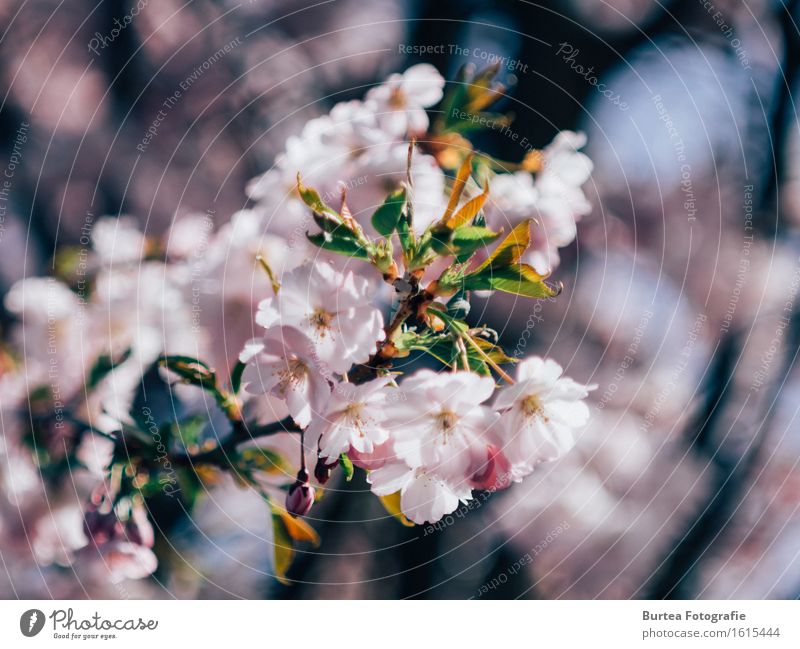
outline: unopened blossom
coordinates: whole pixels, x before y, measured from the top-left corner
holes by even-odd
[[[501,431],[504,455],[512,462],[512,470],[516,478],[521,477],[533,470],[536,464],[557,459],[569,451],[575,444],[574,432],[585,425],[589,417],[589,409],[584,400],[595,386],[583,385],[561,375],[563,371],[560,365],[553,360],[531,357],[521,362],[517,368],[515,384],[502,389],[495,402],[495,408],[502,413],[499,425]]]
[[[370,472],[367,478],[373,493],[379,496],[387,496],[400,491],[400,507],[404,515],[417,524],[432,523],[453,512],[458,507],[460,502],[466,502],[471,496],[471,488],[466,482],[454,483],[440,477],[436,473],[421,467],[413,468],[404,463],[393,463]]]
[[[290,487],[287,493],[285,504],[288,512],[296,516],[304,516],[309,512],[315,501],[315,489],[310,485],[308,472],[302,468],[298,473],[296,480]]]
[[[267,332],[263,339],[250,341],[240,355],[240,360],[247,365],[242,377],[247,391],[253,394],[269,394],[285,401],[290,415],[300,427],[307,427],[312,417],[322,410],[330,393],[330,386],[318,368],[312,342],[299,330],[289,327],[276,327]]]
[[[367,101],[375,104],[379,122],[386,131],[398,137],[423,133],[428,129],[428,118],[424,108],[430,107],[440,101],[443,95],[444,80],[435,67],[429,64],[420,64],[411,67],[402,74],[393,74],[382,84],[370,90],[366,97]]]
[[[313,262],[300,267],[284,276],[278,296],[261,301],[256,318],[258,324],[268,329],[276,326],[293,327],[303,333],[312,343],[319,365],[333,373],[344,373],[355,363],[366,362],[384,336],[382,315],[380,311],[370,304],[368,280],[351,272],[341,273],[325,262]]]
[[[335,459],[341,454],[352,449],[360,453],[371,454],[375,447],[388,439],[389,433],[385,424],[386,419],[387,383],[392,379],[382,377],[360,385],[345,383],[338,384],[329,399],[326,410],[313,420],[307,431],[307,435],[312,439],[318,439],[319,453],[322,458]]]
[[[444,477],[459,480],[466,479],[476,456],[481,456],[490,442],[490,431],[498,415],[482,404],[494,394],[495,385],[492,378],[465,371],[439,373],[429,370],[421,370],[402,382],[397,396],[387,407],[395,453],[411,467],[436,471]]]

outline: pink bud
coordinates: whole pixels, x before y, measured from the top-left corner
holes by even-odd
[[[499,448],[493,445],[489,445],[486,449],[486,457],[473,471],[470,483],[473,488],[494,492],[495,491],[507,488],[511,482],[510,463]]]
[[[286,501],[286,508],[288,512],[296,516],[304,516],[309,512],[315,501],[315,490],[309,483],[309,477],[307,471],[301,470],[298,474],[296,482],[290,488],[287,494]]]

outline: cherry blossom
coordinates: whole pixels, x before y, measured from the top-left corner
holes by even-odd
[[[443,479],[436,474],[421,467],[412,468],[404,463],[388,465],[370,472],[367,478],[371,485],[372,492],[379,496],[388,496],[399,491],[401,510],[409,519],[418,524],[437,521],[457,508],[460,502],[466,502],[471,496],[471,488],[467,483],[453,484]]]
[[[538,193],[536,208],[540,227],[534,229],[533,245],[526,258],[540,273],[550,273],[559,263],[558,248],[567,246],[575,239],[577,232],[576,222],[591,211],[591,206],[582,189],[582,185],[589,179],[593,167],[590,159],[578,150],[586,144],[585,134],[565,131],[558,134],[550,145],[543,151],[543,167],[536,177],[535,188]]]
[[[323,410],[326,401],[330,394],[330,386],[319,369],[313,343],[300,331],[291,327],[276,327],[267,332],[263,339],[250,341],[240,355],[240,361],[248,364],[242,377],[247,391],[253,394],[270,394],[286,402],[290,414],[301,427],[308,426],[313,416]]]
[[[307,431],[309,438],[318,440],[319,456],[333,460],[351,449],[359,453],[368,454],[373,452],[376,445],[380,445],[388,439],[389,433],[385,424],[387,417],[385,409],[387,400],[387,391],[385,387],[392,378],[382,377],[360,385],[344,383],[338,384],[332,394],[325,411],[313,420]]]
[[[414,523],[436,522],[472,498],[472,492],[505,489],[541,463],[564,455],[589,415],[584,400],[591,388],[565,378],[556,362],[532,357],[519,364],[516,385],[499,365],[508,358],[490,332],[465,321],[471,294],[514,289],[513,282],[489,283],[479,267],[498,238],[490,271],[521,278],[518,297],[557,293],[517,261],[550,272],[558,262],[558,249],[574,241],[577,220],[590,209],[582,188],[592,169],[580,134],[562,132],[543,153],[539,172],[498,173],[490,155],[468,156],[471,143],[439,118],[431,124],[426,110],[444,98],[444,80],[432,65],[423,64],[391,77],[359,99],[340,103],[289,138],[273,166],[247,186],[253,204],[230,215],[190,214],[178,218],[164,235],[142,232],[132,218],[104,217],[94,223],[91,247],[73,278],[67,266],[62,278],[29,278],[14,285],[5,298],[14,350],[0,349],[0,413],[5,421],[0,456],[9,467],[0,476],[1,499],[18,507],[38,563],[62,565],[115,582],[146,577],[157,568],[153,529],[143,502],[158,485],[174,484],[173,467],[202,469],[204,487],[235,479],[268,505],[271,521],[291,543],[315,540],[314,530],[292,517],[306,516],[328,479],[365,470],[374,495],[398,497],[401,512]],[[524,255],[502,253],[501,232],[534,218],[533,245]],[[502,93],[483,76],[459,107],[490,106]],[[172,413],[158,421],[141,419],[161,388],[169,393]],[[163,491],[191,508],[199,494],[179,494],[189,484]],[[418,368],[418,351],[440,364],[440,371]],[[460,241],[458,257],[441,252],[442,242]],[[75,491],[80,501],[62,502],[61,494]],[[383,501],[397,515],[396,502]]]
[[[319,364],[326,365],[333,373],[345,373],[354,363],[366,362],[376,347],[377,342],[383,338],[383,318],[381,312],[369,303],[369,282],[351,271],[340,273],[329,264],[322,262],[315,262],[300,267],[285,276],[278,296],[262,301],[255,319],[258,324],[268,329],[275,326],[291,326],[302,332],[312,341]]]
[[[520,362],[516,374],[516,384],[502,388],[493,406],[502,413],[500,423],[504,445],[503,452],[512,463],[514,475],[521,476],[531,472],[537,463],[555,460],[570,450],[575,442],[574,432],[585,425],[589,417],[589,408],[583,400],[596,386],[583,385],[561,375],[563,371],[560,365],[553,360],[532,357]]]
[[[402,74],[392,74],[384,84],[370,90],[366,97],[367,101],[374,102],[381,126],[388,132],[397,136],[422,133],[428,128],[428,118],[424,109],[437,103],[442,97],[444,80],[435,67],[429,64],[420,64],[411,67]]]
[[[475,454],[480,455],[490,442],[489,434],[498,416],[483,404],[493,395],[495,386],[491,378],[468,372],[437,372],[430,370],[422,370],[401,382],[399,397],[386,406],[391,422],[391,429],[396,454],[411,467],[435,471],[458,482],[466,479]]]

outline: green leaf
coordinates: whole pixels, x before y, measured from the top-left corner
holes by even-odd
[[[458,262],[466,261],[476,251],[486,246],[491,243],[499,237],[501,233],[495,232],[488,228],[480,226],[468,226],[458,227],[453,233],[452,244],[456,252],[456,257]]]
[[[241,362],[242,361],[237,361],[232,370],[231,375],[231,389],[234,394],[238,394],[238,393],[241,388],[241,384],[244,371],[246,367],[246,364]]]
[[[107,354],[103,354],[99,356],[90,370],[86,384],[87,390],[93,389],[118,365],[122,364],[130,357],[132,349],[128,348],[121,354],[116,359]]]
[[[194,506],[200,494],[204,492],[204,487],[197,474],[193,469],[183,468],[176,471],[178,486],[177,490],[171,483],[164,483],[162,480],[162,486],[166,489],[168,484],[174,492],[179,492],[183,501],[190,510]]]
[[[312,216],[315,222],[323,232],[332,232],[343,226],[343,224],[338,218],[334,219],[329,216],[316,213],[313,213]]]
[[[372,216],[372,224],[376,231],[383,236],[390,236],[394,231],[397,228],[406,205],[407,195],[406,190],[404,187],[388,195],[384,202],[375,212]]]
[[[530,229],[532,220],[525,220],[517,225],[501,243],[497,247],[493,252],[491,256],[470,274],[478,274],[487,269],[496,269],[505,268],[511,265],[519,262],[522,255],[529,246],[531,241],[531,234]]]
[[[417,349],[422,336],[415,331],[409,330],[398,334],[393,337],[392,343],[396,351],[394,358],[402,358],[407,357],[412,350]]]
[[[467,323],[452,317],[452,316],[445,312],[430,305],[427,310],[443,320],[448,327],[456,334],[460,335],[468,331],[469,327]]]
[[[401,495],[399,491],[387,496],[380,496],[379,499],[386,511],[394,517],[403,525],[409,527],[414,527],[415,524],[403,514],[400,505]]]
[[[409,225],[407,213],[402,213],[399,221],[396,227],[401,247],[406,258],[409,259],[413,257],[416,245],[416,239]]]
[[[465,290],[495,290],[531,298],[547,298],[557,296],[561,291],[561,286],[550,286],[545,282],[543,277],[527,264],[516,264],[496,269],[489,268],[479,273],[469,275],[465,278],[463,286]]]
[[[177,355],[168,355],[159,358],[159,364],[167,368],[179,376],[187,383],[200,386],[205,388],[214,387],[216,384],[216,375],[214,370],[205,363],[193,357]]]
[[[383,275],[391,272],[397,273],[397,267],[394,258],[394,251],[391,239],[388,238],[384,239],[378,239],[372,246],[371,262]]]
[[[453,81],[446,83],[444,96],[440,108],[437,112],[439,116],[434,126],[434,132],[444,131],[446,126],[450,124],[453,117],[453,108],[462,106],[464,102],[466,82],[469,76],[468,71],[468,66],[464,65],[459,68]]]
[[[336,221],[340,220],[338,212],[326,204],[319,194],[315,189],[303,185],[301,180],[299,172],[297,175],[297,186],[298,192],[303,202],[317,214],[332,216]]]
[[[311,243],[323,249],[347,256],[369,261],[370,257],[369,252],[352,236],[350,231],[343,226],[342,226],[331,232],[322,232],[314,234],[307,233],[307,237]]]
[[[174,428],[184,447],[189,451],[190,447],[199,445],[200,439],[200,435],[208,421],[207,416],[199,415],[190,417],[181,422],[175,422],[173,426],[167,426],[166,429]]]
[[[292,465],[284,456],[269,448],[253,446],[241,450],[239,453],[240,466],[247,471],[261,471],[270,475],[287,476],[292,474]]]
[[[344,473],[346,481],[349,482],[352,480],[354,473],[354,467],[352,462],[348,456],[344,453],[340,455],[339,461]]]
[[[487,340],[478,336],[474,336],[473,339],[476,344],[495,362],[499,364],[511,363],[515,363],[519,361],[519,359],[508,356],[501,346],[494,344]]]
[[[454,360],[458,352],[452,340],[449,336],[442,336],[426,344],[420,344],[413,347],[414,350],[423,352],[429,355],[447,367],[453,367]]]

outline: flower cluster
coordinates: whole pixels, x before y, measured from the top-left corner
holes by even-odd
[[[400,511],[414,523],[435,522],[471,497],[472,489],[498,490],[530,473],[539,462],[555,460],[573,447],[573,433],[587,422],[588,409],[583,401],[590,388],[561,376],[562,368],[555,362],[534,357],[522,361],[517,368],[516,381],[498,389],[486,366],[473,372],[489,355],[498,353],[482,338],[473,337],[468,328],[442,314],[451,327],[450,333],[436,335],[439,348],[452,343],[455,353],[451,371],[437,372],[424,368],[405,378],[366,363],[389,344],[395,354],[420,335],[410,329],[400,330],[388,341],[380,311],[371,304],[367,281],[317,260],[288,273],[277,297],[266,299],[260,306],[255,320],[266,329],[263,339],[250,341],[239,359],[247,365],[242,376],[247,392],[270,395],[285,402],[291,418],[305,433],[306,442],[325,467],[336,463],[345,455],[356,465],[369,470],[368,479],[374,493],[382,497],[399,497]],[[375,377],[358,384],[349,381],[348,372],[366,367]],[[287,509],[307,512],[312,502],[297,499],[291,492]],[[466,348],[462,366],[458,340]],[[300,484],[308,482],[308,473],[304,470]],[[470,357],[469,343],[478,353]]]
[[[433,67],[421,64],[368,91],[364,100],[335,105],[329,114],[310,121],[272,168],[247,187],[254,204],[215,231],[208,215],[182,215],[162,237],[145,236],[128,217],[101,219],[93,225],[91,247],[64,248],[55,257],[56,277],[24,279],[6,295],[5,307],[18,318],[9,348],[0,349],[0,412],[3,422],[2,505],[25,511],[38,561],[102,572],[110,581],[146,576],[156,568],[151,520],[168,532],[176,497],[186,513],[205,489],[227,476],[262,495],[273,517],[275,575],[284,579],[297,542],[319,542],[305,518],[337,473],[349,481],[358,467],[386,509],[406,524],[435,522],[480,490],[500,490],[567,452],[588,418],[587,387],[564,377],[557,363],[532,356],[517,363],[503,351],[496,331],[469,319],[471,294],[498,291],[534,299],[555,297],[561,289],[548,279],[558,262],[557,250],[574,240],[576,220],[589,209],[581,188],[591,169],[579,134],[561,133],[551,145],[512,164],[475,151],[467,137],[480,121],[454,115],[493,115],[484,111],[503,95],[492,71],[467,71],[449,88]]]

